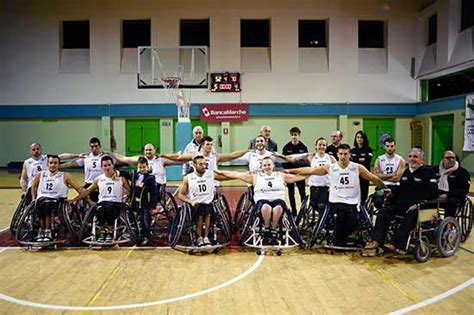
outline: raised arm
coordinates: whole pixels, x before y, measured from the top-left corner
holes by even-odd
[[[160,157],[175,161],[184,162],[190,161],[193,159],[194,155],[195,154],[190,153],[188,154],[160,154],[159,157]]]
[[[324,175],[328,174],[329,166],[330,165],[322,165],[324,166],[316,167],[305,167],[293,169],[286,169],[285,171],[286,173],[302,175],[306,176],[311,175]]]
[[[61,159],[59,160],[66,160],[75,159],[81,157],[81,154],[69,153],[62,153],[57,156]]]
[[[181,161],[169,159],[168,158],[162,157],[163,165],[166,166],[175,165],[179,165],[185,163],[185,161]]]
[[[23,192],[25,192],[27,191],[28,181],[27,170],[26,166],[26,162],[24,162],[22,168],[22,170],[20,180],[20,185]]]
[[[75,202],[78,200],[84,199],[86,197],[92,192],[96,189],[98,188],[98,179],[95,179],[91,186],[90,186],[86,189],[82,191],[79,195],[74,198],[71,202]]]
[[[76,159],[75,161],[74,159],[74,161],[70,161],[65,163],[60,164],[59,169],[62,169],[75,168],[82,166],[78,164]]]
[[[113,152],[108,152],[106,153],[113,157],[118,161],[118,162],[126,164],[132,164],[134,165],[138,163],[138,160],[139,156],[126,157],[126,156]]]
[[[306,177],[307,176],[282,173],[283,178],[284,180],[287,184],[292,183],[294,183],[298,181],[305,180]]]
[[[215,170],[214,173],[219,176],[223,176],[224,178],[231,179],[237,179],[245,182],[251,184],[253,184],[253,174],[249,172],[245,172],[227,171]],[[217,178],[216,178],[216,179],[220,180]]]
[[[227,154],[219,154],[217,157],[217,162],[223,162],[233,160],[243,156],[246,153],[250,151],[248,150],[242,150],[240,151],[235,151],[231,153]]]
[[[73,188],[79,194],[84,190],[74,179],[71,175],[70,173],[65,173],[64,176],[65,183],[69,188]]]
[[[275,157],[274,161],[277,162],[282,163],[287,162],[291,163],[295,163],[296,161],[303,160],[308,158],[308,153],[304,153],[288,155],[284,155],[277,152],[273,152],[273,156]]]
[[[128,180],[126,179],[128,178],[126,178],[122,176],[123,177],[121,177],[124,190],[124,195],[128,195],[130,192],[130,184]]]
[[[360,164],[359,165],[359,175],[363,178],[372,182],[378,186],[380,188],[385,189],[387,188],[381,179],[377,176],[369,172],[366,167]]]

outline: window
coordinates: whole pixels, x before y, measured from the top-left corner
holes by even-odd
[[[428,21],[428,45],[432,44],[437,42],[437,15],[435,14],[430,17]]]
[[[241,20],[241,47],[270,47],[270,20]]]
[[[180,27],[180,46],[209,46],[210,38],[209,34],[210,32],[209,23],[209,19],[204,19],[200,20],[181,20]]]
[[[139,46],[151,46],[151,20],[124,20],[122,26],[122,48],[135,48]]]
[[[62,34],[63,32],[62,49],[90,49],[90,30],[89,21],[63,21],[63,27]]]
[[[359,41],[358,48],[385,48],[384,39],[384,21],[359,21],[358,26],[358,35]]]
[[[299,32],[299,47],[327,47],[326,40],[326,20],[299,20],[298,28]]]
[[[461,17],[461,30],[463,30],[470,27],[474,25],[474,13],[473,15],[474,9],[474,1],[472,0],[462,0]]]
[[[462,72],[452,74],[442,77],[428,80],[428,99],[430,100],[470,93],[474,90],[474,69],[470,69]]]

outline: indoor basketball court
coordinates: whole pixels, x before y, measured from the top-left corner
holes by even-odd
[[[3,48],[0,52],[3,72],[0,81],[0,314],[417,314],[474,313],[474,243],[472,233],[474,190],[474,20],[471,0],[348,0],[244,1],[225,3],[210,1],[18,1],[6,0],[1,11]]]

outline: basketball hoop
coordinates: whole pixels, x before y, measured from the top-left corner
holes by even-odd
[[[183,91],[179,88],[181,81],[181,77],[177,76],[168,76],[160,78],[168,96],[177,104],[178,120],[180,122],[190,122],[189,103],[185,99]]]

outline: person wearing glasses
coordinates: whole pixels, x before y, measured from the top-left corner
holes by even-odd
[[[332,144],[326,147],[326,153],[338,160],[338,154],[337,156],[338,150],[338,148],[342,142],[343,135],[341,131],[337,130],[338,131],[334,131],[331,136],[331,140]]]
[[[401,176],[397,194],[390,196],[393,202],[392,206],[382,208],[378,213],[374,229],[373,240],[364,248],[370,250],[375,249],[383,245],[385,249],[390,252],[396,251],[403,252],[410,233],[416,226],[418,211],[418,204],[423,201],[436,199],[438,195],[438,188],[437,181],[433,169],[424,165],[424,152],[418,148],[412,148],[409,153],[408,166]],[[399,227],[396,231],[391,243],[384,244],[389,226],[395,215],[399,215],[404,216]]]
[[[439,166],[435,166],[434,169],[435,174],[438,179],[438,186],[439,200],[441,201],[440,206],[445,209],[445,217],[455,217],[457,206],[464,201],[469,191],[470,185],[470,176],[467,170],[460,166],[456,158],[456,155],[453,151],[449,150],[444,152],[443,157]]]
[[[277,152],[278,148],[277,143],[270,138],[271,134],[271,130],[270,126],[266,125],[263,125],[260,130],[260,135],[264,137],[266,142],[265,143],[265,149],[272,152]],[[251,140],[248,148],[251,149],[255,149],[256,147],[256,138],[255,138]]]

